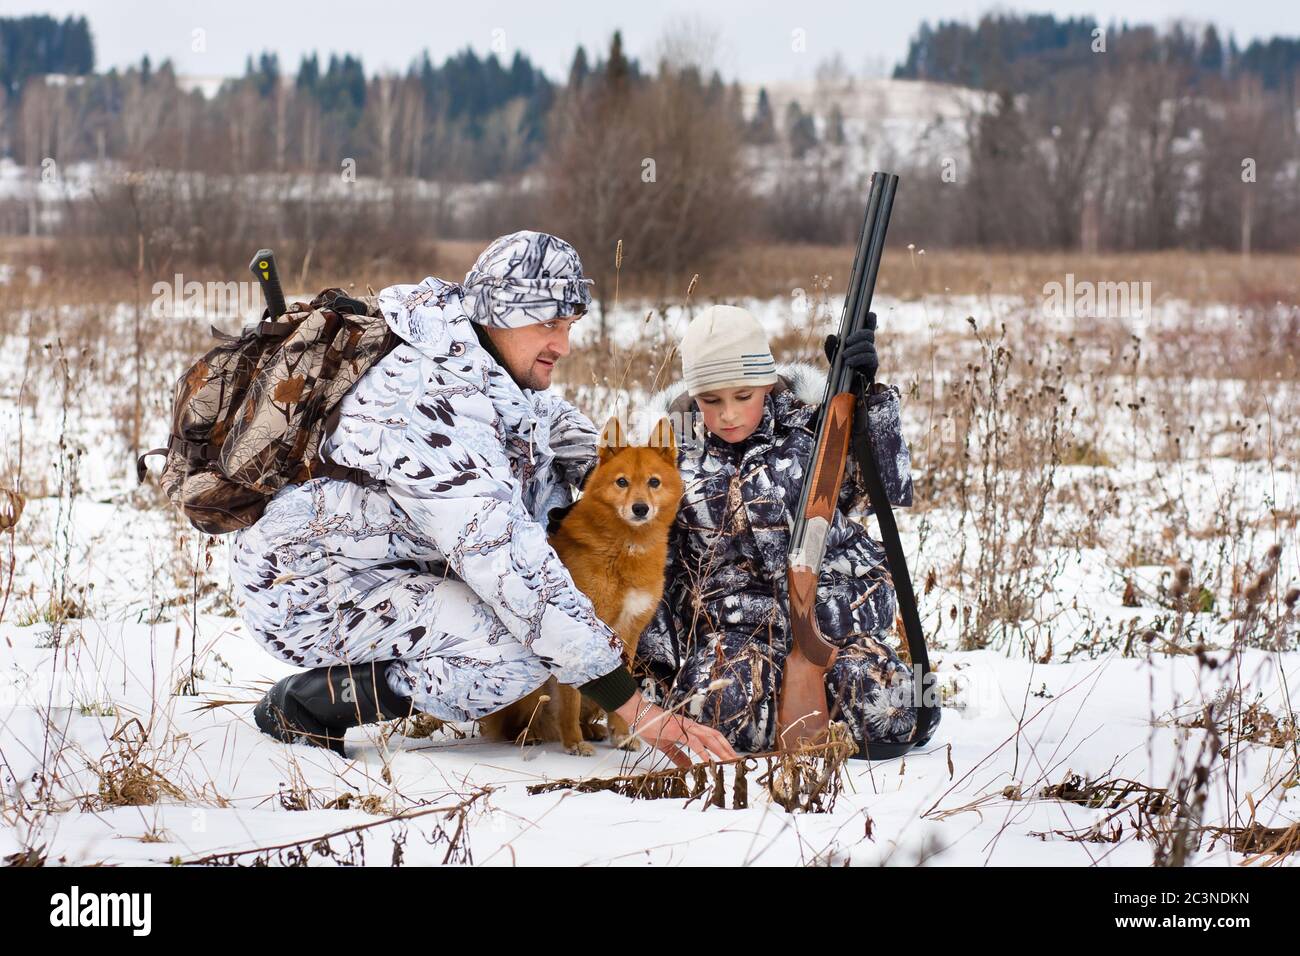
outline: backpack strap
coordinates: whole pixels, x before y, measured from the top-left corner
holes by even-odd
[[[138,484],[143,484],[148,473],[146,461],[149,457],[158,456],[166,456],[168,452],[168,448],[164,447],[150,450],[138,456],[136,464]]]
[[[313,463],[311,470],[311,478],[318,478],[322,477],[346,481],[364,487],[374,489],[383,487],[383,482],[366,472],[360,469],[340,465],[330,462]]]
[[[195,443],[187,441],[173,434],[170,438],[167,446],[150,450],[138,456],[136,464],[138,483],[143,483],[148,473],[146,459],[156,456],[166,456],[175,450],[180,451],[190,462],[217,461],[220,457],[220,447],[207,443]]]
[[[138,483],[143,483],[147,474],[146,460],[150,457],[168,455],[173,449],[178,450],[189,460],[195,462],[217,462],[220,457],[220,447],[209,443],[192,443],[173,435],[167,447],[152,449],[140,455],[136,461]],[[383,482],[361,469],[343,466],[332,462],[321,462],[318,467],[311,468],[311,478],[323,477],[347,481],[368,488],[383,488]]]
[[[218,461],[220,457],[220,446],[209,443],[200,443],[190,442],[177,435],[171,435],[166,452],[179,451],[188,460],[193,462]]]

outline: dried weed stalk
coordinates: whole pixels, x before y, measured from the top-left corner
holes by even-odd
[[[533,795],[562,790],[571,790],[582,793],[610,792],[633,799],[686,799],[688,805],[698,799],[705,798],[702,808],[743,809],[749,807],[749,774],[759,770],[755,782],[766,790],[771,800],[789,812],[830,813],[842,789],[844,764],[858,748],[842,724],[833,723],[830,741],[792,751],[746,755],[733,760],[704,763],[687,768],[675,768],[603,778],[564,779],[528,786],[528,792]],[[733,767],[730,807],[727,802],[728,787],[724,767]]]

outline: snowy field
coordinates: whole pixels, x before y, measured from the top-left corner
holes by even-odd
[[[1034,303],[988,297],[879,300],[883,378],[901,386],[917,484],[917,507],[898,514],[944,699],[944,718],[930,746],[899,761],[847,764],[831,811],[791,814],[770,800],[751,771],[747,809],[566,790],[529,794],[532,783],[651,770],[653,759],[598,746],[596,758],[482,742],[472,726],[355,728],[348,735],[348,757],[271,741],[254,728],[250,709],[269,684],[290,672],[245,635],[231,608],[224,542],[198,535],[165,508],[155,486],[137,489],[130,457],[135,386],[130,309],[10,313],[0,329],[0,488],[20,488],[27,502],[13,533],[0,533],[0,856],[69,864],[280,863],[654,864],[1141,865],[1173,858],[1194,866],[1296,863],[1300,846],[1296,712],[1300,697],[1297,615],[1297,381],[1269,366],[1267,349],[1189,359],[1186,331],[1210,314],[1244,332],[1227,340],[1258,342],[1282,312],[1164,301],[1136,320],[1051,318]],[[611,318],[616,364],[605,382],[576,377],[561,387],[599,423],[613,410],[625,366],[644,389],[687,317],[683,310],[627,302]],[[161,444],[171,385],[185,357],[202,349],[209,316],[147,333],[140,446]],[[788,299],[747,303],[768,325],[779,358],[812,358],[840,303],[797,294]]]

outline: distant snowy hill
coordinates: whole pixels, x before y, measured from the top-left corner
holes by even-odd
[[[756,171],[755,186],[760,192],[770,191],[780,179],[803,168],[824,164],[835,169],[843,182],[862,184],[872,169],[938,163],[948,157],[960,163],[966,158],[967,131],[973,119],[992,108],[993,96],[983,91],[925,81],[848,77],[833,84],[815,81],[742,86],[742,104],[747,119],[753,116],[762,89],[766,90],[778,131],[783,133],[786,108],[793,102],[814,117],[819,144],[798,161],[791,158],[784,139],[767,146],[749,148],[749,158]],[[837,106],[843,119],[844,145],[838,146],[826,142],[831,116]]]

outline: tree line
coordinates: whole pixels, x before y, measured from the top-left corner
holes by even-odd
[[[639,268],[678,280],[730,244],[751,239],[851,242],[861,217],[866,172],[859,157],[884,132],[847,122],[837,100],[786,103],[778,116],[765,89],[748,110],[739,85],[671,50],[646,66],[626,54],[619,32],[598,55],[579,47],[562,82],[551,81],[520,51],[507,60],[466,50],[436,64],[424,53],[404,73],[368,74],[356,55],[307,55],[288,73],[271,51],[249,57],[243,75],[225,81],[211,98],[184,85],[169,62],[96,72],[84,21],[64,21],[59,54],[29,61],[16,94],[0,93],[0,152],[37,171],[48,161],[106,160],[134,176],[96,187],[92,202],[70,202],[55,227],[35,201],[0,201],[0,232],[59,231],[80,263],[97,263],[96,248],[127,269],[165,270],[186,263],[227,263],[248,234],[293,250],[306,267],[363,254],[397,260],[424,254],[411,237],[475,236],[541,222],[571,238],[607,274],[619,240]],[[1107,31],[1105,52],[1096,52],[1093,21],[1003,16],[919,29],[900,74],[975,86],[986,93],[962,120],[961,142],[952,155],[928,155],[906,144],[886,154],[907,185],[890,236],[922,245],[1068,249],[1293,248],[1300,197],[1291,40],[1223,45],[1212,31],[1131,27]],[[381,190],[339,190],[351,164],[351,176],[386,186]],[[446,186],[458,182],[478,198],[466,208]],[[49,83],[39,74],[56,66],[78,78]]]
[[[1258,80],[1263,89],[1293,96],[1300,73],[1300,38],[1254,39],[1243,51],[1231,35],[1225,45],[1213,23],[1198,32],[1176,21],[1162,35],[1149,25],[1102,26],[1089,16],[1059,20],[1051,14],[1035,15],[988,14],[973,25],[958,21],[923,22],[910,42],[906,58],[893,71],[894,78],[931,80],[989,90],[1027,92],[1057,71],[1078,68],[1094,57],[1099,33],[1120,48],[1133,49],[1145,63],[1167,63],[1185,70],[1192,84],[1250,76]]]
[[[508,64],[465,50],[436,67],[426,53],[403,74],[367,76],[360,57],[331,55],[324,63],[315,53],[303,58],[294,74],[285,74],[274,52],[249,58],[243,76],[226,81],[210,100],[199,89],[185,89],[169,60],[155,67],[147,56],[127,69],[82,76],[77,82],[28,82],[0,113],[0,147],[26,165],[37,165],[49,156],[64,164],[85,160],[115,160],[127,165],[213,172],[316,171],[335,168],[347,156],[376,175],[478,180],[516,173],[534,163],[544,142],[545,123],[554,91],[548,79],[520,52]]]
[[[1242,51],[1231,38],[1225,46],[1212,24],[1199,33],[1176,22],[1163,32],[1145,25],[1101,28],[1090,18],[1059,20],[1049,16],[989,15],[972,25],[952,22],[921,26],[895,76],[958,83],[988,91],[992,106],[968,116],[965,167],[954,170],[960,216],[942,219],[940,241],[985,246],[1073,249],[1161,249],[1165,248],[1290,249],[1296,246],[1295,217],[1300,211],[1300,167],[1296,108],[1300,100],[1300,39],[1255,40]]]
[[[94,70],[94,46],[88,23],[84,17],[57,20],[47,15],[10,18],[0,17],[0,95],[14,96],[21,91],[28,78],[48,74],[86,75]]]

